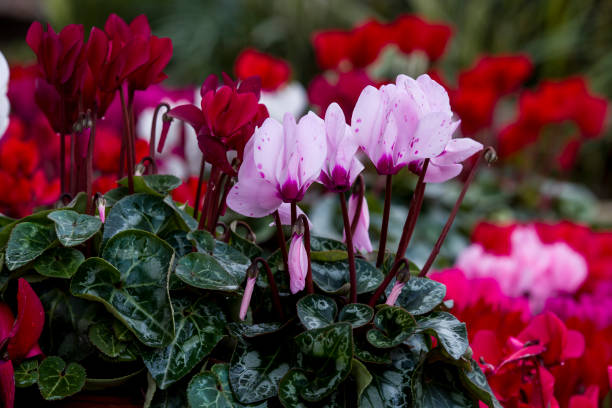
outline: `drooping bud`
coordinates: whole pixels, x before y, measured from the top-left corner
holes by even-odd
[[[158,153],[162,153],[167,137],[169,131],[170,125],[173,119],[173,118],[168,115],[165,112],[162,117],[162,128],[159,142],[157,151]]]
[[[391,306],[395,305],[400,294],[407,281],[410,279],[410,272],[408,266],[404,266],[397,274],[396,281],[391,291],[391,292],[386,301],[387,305]]]
[[[253,262],[247,271],[247,281],[241,304],[239,315],[240,320],[244,321],[247,313],[253,292],[258,272],[257,264]]]
[[[304,289],[308,266],[308,261],[306,249],[304,245],[303,226],[301,228],[302,234],[296,233],[300,228],[301,223],[296,223],[289,250],[288,257],[288,264],[290,279],[290,288],[292,295]]]
[[[493,147],[487,147],[487,148],[484,154],[484,158],[487,162],[487,163],[491,164],[497,161],[498,159],[497,153]]]
[[[136,166],[135,173],[134,171],[134,176],[142,176],[146,170],[146,166],[142,163],[138,163]]]
[[[101,222],[105,224],[105,211],[106,201],[104,197],[100,195],[100,196],[97,197],[97,205],[100,218]]]

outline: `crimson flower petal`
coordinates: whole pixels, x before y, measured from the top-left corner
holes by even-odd
[[[14,316],[10,308],[4,303],[0,303],[0,341],[1,341],[7,338],[13,326],[14,322]]]
[[[44,310],[39,298],[25,279],[20,278],[18,282],[18,312],[17,319],[13,328],[9,334],[10,339],[7,347],[8,355],[11,360],[18,360],[26,356],[31,349],[36,345],[43,329],[45,318]]]
[[[186,122],[192,126],[198,134],[204,123],[204,118],[201,110],[195,106],[186,104],[178,106],[170,110],[167,114],[169,116]]]
[[[4,408],[14,408],[15,385],[13,363],[9,360],[7,361],[0,361],[0,397],[2,401]]]

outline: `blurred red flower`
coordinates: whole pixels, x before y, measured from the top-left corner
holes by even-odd
[[[245,80],[253,76],[258,76],[261,80],[261,89],[267,91],[273,91],[281,87],[287,83],[291,74],[291,70],[289,64],[284,60],[259,51],[254,49],[249,48],[242,51],[237,57],[234,65],[234,69],[236,77],[241,80]]]

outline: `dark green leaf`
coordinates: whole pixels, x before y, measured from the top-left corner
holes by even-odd
[[[204,298],[195,300],[185,296],[180,298],[173,298],[174,316],[176,331],[175,339],[166,347],[159,349],[148,349],[142,352],[142,356],[144,363],[160,389],[165,389],[170,385],[188,374],[216,345],[223,338],[225,331],[225,318],[220,308]]]
[[[14,221],[0,229],[0,248],[3,248],[7,243],[9,241],[10,235],[14,228],[21,223],[30,222],[47,226],[53,224],[47,217],[48,214],[54,210],[44,210],[23,218]]]
[[[52,246],[55,240],[55,233],[52,227],[32,222],[23,222],[16,225],[11,232],[5,255],[5,261],[9,270],[14,270],[26,264],[40,256],[45,250]]]
[[[189,285],[199,288],[204,289],[224,291],[236,291],[239,287],[239,283],[235,277],[223,268],[217,260],[212,256],[206,253],[193,252],[188,254],[180,259],[177,265],[175,272],[176,276]]]
[[[446,287],[441,283],[432,280],[428,278],[415,277],[411,277],[406,283],[401,292],[396,303],[399,306],[401,306],[413,315],[421,315],[431,311],[442,302],[446,294]],[[390,293],[393,283],[387,288],[387,295]]]
[[[263,252],[263,249],[253,242],[245,238],[240,235],[235,231],[236,227],[234,223],[230,227],[230,245],[235,248],[247,257],[247,258],[252,259],[261,256]]]
[[[72,277],[76,272],[81,263],[86,259],[80,251],[72,248],[56,247],[48,250],[36,260],[33,266],[36,272],[44,276],[56,278],[62,278],[67,279]]]
[[[294,368],[287,372],[285,376],[280,380],[278,395],[280,401],[285,408],[307,408],[300,400],[300,393],[308,385],[308,378],[303,370],[297,369]]]
[[[71,210],[59,210],[51,213],[47,217],[55,222],[55,231],[58,238],[62,245],[69,247],[78,245],[88,240],[100,230],[102,223],[100,218],[84,214],[80,214]]]
[[[175,250],[176,258],[180,258],[192,252],[193,246],[192,242],[187,238],[187,233],[182,230],[175,230],[165,234],[161,237]]]
[[[104,304],[110,312],[127,325],[141,342],[150,347],[159,347],[169,344],[174,337],[174,324],[168,291],[168,273],[174,254],[172,248],[166,243],[153,235],[143,231],[129,230],[115,235],[108,242],[103,251],[104,259],[91,258],[83,263],[73,278],[71,284],[71,291],[74,295],[98,301]]]
[[[296,307],[298,316],[301,322],[307,330],[321,328],[333,324],[337,313],[337,307],[336,303],[333,299],[326,296],[315,294],[311,294],[301,298],[297,303]]]
[[[347,261],[338,261],[334,262],[312,262],[312,268],[313,280],[319,288],[328,293],[348,293],[349,289],[349,269]],[[384,279],[382,272],[366,261],[359,258],[355,260],[356,265],[357,285],[357,293],[360,294],[370,292],[376,289]]]
[[[354,351],[355,357],[366,363],[379,364],[385,365],[391,363],[388,350],[372,348],[368,345],[355,345],[355,349]]]
[[[355,380],[357,388],[357,400],[359,401],[364,390],[368,387],[372,380],[372,376],[367,369],[365,365],[358,360],[353,359],[352,364],[351,375]]]
[[[47,400],[58,400],[76,393],[80,391],[85,384],[86,374],[85,369],[77,363],[71,363],[66,366],[66,363],[59,357],[52,356],[43,360],[39,367],[39,374],[38,385],[42,396]]]
[[[338,323],[323,328],[310,330],[300,334],[295,339],[299,351],[297,357],[298,366],[309,373],[309,382],[301,391],[301,397],[308,401],[318,401],[331,394],[350,373],[353,354],[353,342],[351,325],[347,323]]]
[[[339,315],[338,320],[342,322],[347,322],[351,324],[353,328],[357,328],[363,326],[371,321],[374,314],[373,308],[368,305],[364,304],[356,303],[348,304],[344,306]]]
[[[255,324],[251,325],[240,322],[233,322],[228,325],[228,329],[231,334],[237,337],[253,338],[268,334],[275,333],[280,330],[281,324],[276,322],[268,323],[263,323]]]
[[[465,324],[456,319],[452,314],[445,312],[435,312],[425,317],[418,320],[418,327],[420,331],[423,331],[435,336],[440,342],[442,346],[451,357],[457,360],[466,352],[468,346],[467,331]]]
[[[212,235],[208,231],[202,230],[195,230],[191,231],[187,234],[187,238],[191,240],[196,247],[198,252],[205,252],[210,254],[214,251],[215,241]]]
[[[38,361],[34,359],[30,360],[27,360],[16,366],[14,372],[15,386],[21,388],[25,388],[35,384],[38,380]]]
[[[285,351],[285,344],[270,344],[269,349],[257,348],[245,341],[239,341],[232,356],[229,371],[229,379],[236,398],[241,404],[250,404],[266,400],[277,395],[279,381],[287,372],[290,368]]]
[[[192,231],[196,229],[199,223],[189,214],[184,210],[176,205],[171,196],[167,196],[163,200],[173,211],[177,217],[180,225],[184,230],[188,231]]]
[[[250,259],[236,249],[221,241],[215,241],[215,245],[213,255],[216,260],[222,265],[224,269],[232,275],[237,280],[239,284],[245,279],[247,270],[251,263]]]
[[[456,368],[452,366],[442,366],[439,364],[422,365],[414,373],[411,381],[412,385],[413,404],[415,408],[470,408],[474,407],[474,403],[463,391],[460,387],[460,383],[456,378]]]
[[[116,203],[111,209],[106,218],[103,236],[103,241],[107,241],[111,237],[124,230],[135,229],[146,231],[155,234],[159,233],[172,219],[174,212],[160,197],[146,194],[134,194],[123,198]]]
[[[176,386],[166,390],[157,390],[149,408],[185,408],[189,406],[187,400],[184,386]]]
[[[129,195],[129,190],[125,187],[122,186],[112,189],[105,194],[104,197],[106,201],[106,207],[110,207],[114,206],[116,202]]]
[[[211,371],[217,378],[221,390],[224,394],[227,399],[231,404],[235,408],[263,408],[267,407],[267,403],[265,401],[259,404],[255,405],[248,405],[248,407],[237,402],[234,398],[229,381],[229,364],[223,363],[219,363],[211,366]]]
[[[83,390],[88,391],[99,391],[117,387],[125,384],[136,377],[144,373],[145,369],[142,368],[130,373],[129,374],[114,378],[87,378]]]
[[[342,242],[328,238],[321,237],[311,236],[311,251],[321,252],[326,251],[330,251],[337,250],[341,251],[346,252],[346,245]]]
[[[88,198],[87,194],[84,192],[79,192],[65,207],[66,209],[70,209],[82,214],[86,212],[87,208]]]
[[[470,358],[471,370],[460,370],[460,377],[461,381],[474,396],[487,404],[491,408],[503,408],[495,396],[488,383],[485,375],[482,371],[478,363]]]
[[[332,250],[328,251],[311,251],[311,260],[314,261],[325,262],[329,262],[342,261],[348,259],[348,254],[346,251],[336,250]]]
[[[190,407],[195,408],[232,408],[230,401],[226,398],[224,393],[217,388],[217,378],[212,372],[203,372],[194,376],[189,383],[187,390],[187,397]]]
[[[145,193],[153,195],[164,196],[181,185],[181,181],[178,177],[171,175],[155,175],[133,176],[134,188],[135,193]],[[118,181],[118,184],[124,187],[128,186],[127,176]]]
[[[118,361],[134,361],[137,357],[137,350],[134,349],[132,342],[124,341],[117,338],[111,326],[108,322],[99,322],[89,327],[89,338],[91,342],[100,352],[109,357]]]
[[[415,320],[407,311],[400,307],[389,306],[385,306],[377,313],[374,319],[374,323],[377,329],[370,329],[367,334],[367,339],[370,344],[379,348],[391,348],[397,346],[410,337],[415,332],[416,326]]]

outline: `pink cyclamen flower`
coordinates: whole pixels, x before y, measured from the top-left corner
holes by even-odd
[[[352,237],[354,249],[363,253],[369,253],[373,250],[369,235],[369,222],[370,224],[369,211],[367,201],[364,196],[358,221]],[[357,209],[359,196],[358,194],[351,194],[348,204],[349,219],[352,221],[354,219],[356,210]],[[345,234],[343,238],[345,240]]]
[[[360,161],[356,158],[356,153],[359,147],[351,131],[351,128],[346,123],[343,111],[337,103],[332,103],[327,109],[325,116],[325,128],[327,144],[327,156],[320,174],[319,180],[329,191],[342,192],[348,190],[364,167]]]
[[[308,266],[308,260],[306,251],[303,240],[303,235],[301,234],[293,233],[288,254],[288,264],[290,279],[290,290],[292,294],[294,294],[304,289]]]
[[[256,279],[256,275],[252,276],[248,276],[246,285],[241,304],[239,315],[240,320],[244,321],[247,313],[253,292]]]
[[[401,282],[400,280],[396,281],[392,289],[390,294],[387,299],[385,303],[390,306],[394,306],[402,290],[405,285],[405,282]]]
[[[444,88],[427,75],[421,75],[415,80],[405,75],[399,75],[395,84],[383,85],[379,90],[369,85],[362,91],[352,115],[351,126],[357,142],[375,165],[379,174],[395,174],[411,162],[417,162],[440,155],[446,147],[460,121],[453,121],[448,95]]]
[[[298,202],[302,199],[307,189],[319,176],[327,151],[324,123],[322,119],[310,112],[297,122],[291,114],[286,114],[282,124],[269,117],[255,132],[245,147],[244,160],[239,171],[237,184],[232,187],[227,199],[227,204],[233,210],[248,217],[263,217],[277,210],[283,202],[287,203]]]
[[[442,153],[431,159],[424,180],[427,183],[438,183],[443,182],[455,177],[461,173],[463,166],[459,164],[484,148],[482,144],[470,138],[456,138],[449,141]],[[421,172],[423,161],[418,161],[410,163],[409,169],[418,175]]]

